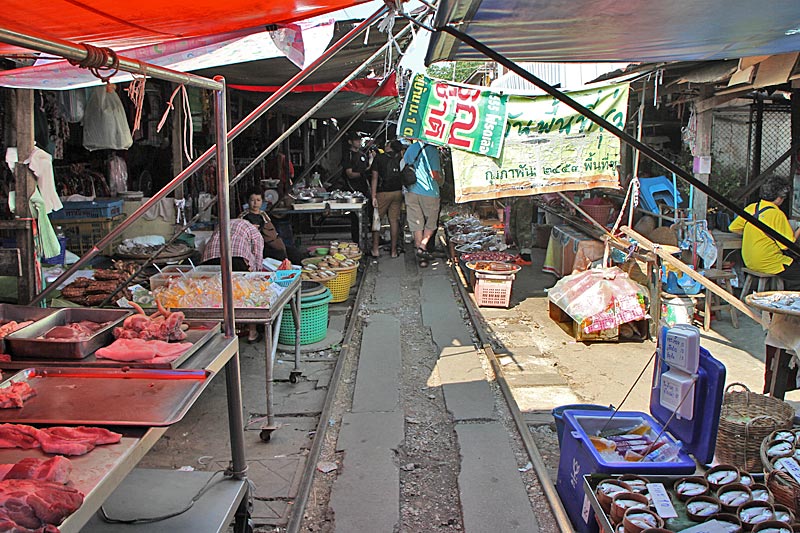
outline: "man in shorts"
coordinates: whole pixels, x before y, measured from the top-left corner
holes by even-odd
[[[430,257],[427,247],[438,226],[438,217],[440,205],[440,192],[439,187],[443,182],[444,178],[441,169],[439,154],[437,148],[417,140],[410,145],[404,155],[404,161],[406,165],[411,165],[415,168],[416,182],[408,187],[405,199],[407,218],[409,229],[413,233],[419,267],[428,267]]]

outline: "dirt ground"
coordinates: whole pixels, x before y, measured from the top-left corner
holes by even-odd
[[[411,275],[402,277],[402,304],[391,308],[402,324],[402,376],[401,401],[405,415],[405,440],[397,452],[396,460],[400,470],[400,522],[398,530],[404,533],[449,532],[463,531],[458,484],[460,458],[452,420],[446,408],[440,385],[432,379],[438,353],[421,319],[419,290],[421,278]],[[370,295],[358,313],[359,321],[344,368],[343,379],[339,386],[320,461],[341,463],[341,458],[336,452],[336,441],[342,416],[351,406],[363,321],[369,321],[370,310],[387,311],[373,291],[375,280],[373,271],[366,280],[364,290]],[[507,410],[501,410],[501,419],[511,435],[512,444],[533,508],[542,531],[555,531],[556,527],[538,480],[530,465],[521,440]],[[301,531],[333,532],[335,518],[330,515],[328,503],[336,471],[325,474],[317,471]],[[505,407],[505,401],[495,383],[490,364],[483,353],[483,365],[496,396],[496,405]],[[459,302],[459,311],[466,322],[470,321],[467,312]],[[407,270],[415,268],[411,259],[407,257]]]

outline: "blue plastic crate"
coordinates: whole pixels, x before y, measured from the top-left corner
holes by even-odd
[[[95,218],[110,218],[122,214],[124,201],[113,199],[97,199],[93,201],[63,202],[63,209],[53,212],[50,216],[52,220],[86,219]]]
[[[49,258],[43,258],[42,262],[46,264],[57,265],[63,265],[65,262],[66,245],[67,239],[66,237],[57,237],[60,245],[60,252],[57,256]]]
[[[273,282],[277,283],[280,287],[287,287],[293,282],[295,278],[301,275],[301,269],[288,269],[286,270],[280,270],[273,272],[271,277]]]

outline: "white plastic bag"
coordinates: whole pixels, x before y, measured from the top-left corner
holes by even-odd
[[[105,86],[99,86],[92,89],[92,93],[86,105],[83,123],[84,127],[83,146],[90,151],[105,149],[127,150],[133,143],[132,138],[126,115],[121,100],[115,91],[109,89]]]
[[[381,218],[377,208],[376,206],[373,210],[373,213],[371,229],[373,231],[380,231],[381,227]]]
[[[110,186],[110,191],[113,196],[115,196],[119,193],[127,191],[128,172],[126,163],[124,159],[117,155],[113,155],[109,160],[108,165],[108,175]]]

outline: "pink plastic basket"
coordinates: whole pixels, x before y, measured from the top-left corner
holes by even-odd
[[[474,292],[478,307],[500,307],[507,308],[509,305],[513,282],[515,277],[514,274],[507,274],[503,275],[495,274],[486,274],[479,272],[474,272],[475,279]]]

